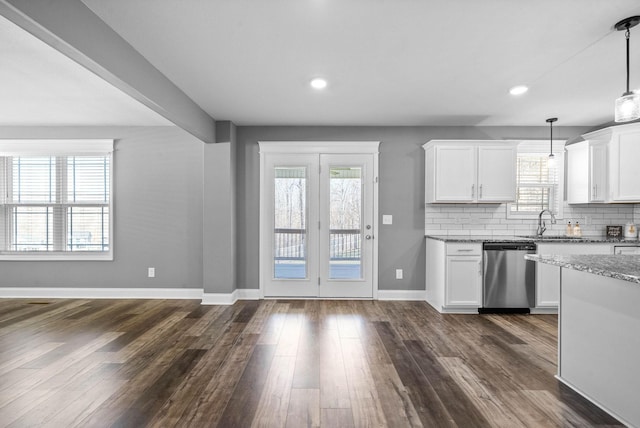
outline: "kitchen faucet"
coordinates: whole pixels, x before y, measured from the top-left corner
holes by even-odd
[[[538,237],[542,237],[546,229],[546,224],[542,219],[542,215],[543,215],[545,211],[549,213],[551,218],[551,224],[556,224],[556,219],[553,213],[548,209],[544,209],[539,213],[538,218],[537,230],[536,234]]]

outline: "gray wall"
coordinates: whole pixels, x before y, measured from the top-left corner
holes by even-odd
[[[22,261],[16,262],[0,261],[0,287],[103,287],[122,288],[137,287],[160,288],[202,288],[202,169],[203,143],[176,127],[126,128],[0,128],[0,138],[116,138],[114,161],[114,208],[115,212],[114,261],[80,261],[70,262]],[[147,278],[147,267],[156,267],[156,278]]]
[[[238,239],[238,265],[237,280],[238,288],[258,288],[259,234],[259,166],[258,141],[297,141],[366,140],[381,141],[380,154],[379,215],[393,214],[393,225],[383,225],[379,217],[379,290],[424,290],[425,277],[424,220],[424,153],[421,145],[431,139],[548,139],[550,129],[544,127],[237,127]],[[586,132],[586,128],[556,127],[553,139],[568,139]],[[404,280],[395,280],[395,271],[398,267],[404,269]]]
[[[234,138],[231,132],[228,137],[229,143],[218,146],[206,145],[212,150],[205,156],[205,144],[176,127],[130,128],[62,128],[0,128],[0,138],[117,138],[114,163],[115,195],[115,260],[111,262],[0,262],[0,287],[93,287],[204,288],[203,270],[211,281],[205,292],[229,293],[235,288],[258,288],[259,168],[258,141],[293,140],[311,141],[328,140],[381,140],[380,157],[379,214],[393,214],[393,225],[382,225],[379,218],[379,288],[385,290],[424,290],[424,160],[422,144],[431,139],[548,139],[547,127],[238,127]],[[224,217],[207,219],[214,228],[224,223],[232,229],[235,217],[237,241],[232,230],[225,230],[224,242],[232,241],[229,249],[216,243],[211,248],[216,252],[233,251],[233,241],[237,246],[235,278],[232,266],[217,264],[213,271],[203,268],[206,204]],[[558,139],[571,138],[585,132],[585,128],[558,128],[555,133]],[[203,181],[211,188],[221,187],[214,194],[226,195],[228,206],[221,206],[204,190]],[[156,268],[156,279],[147,279],[147,269],[150,265]],[[404,268],[404,280],[395,280],[395,268]],[[237,182],[235,207],[233,189],[233,168]],[[220,230],[206,236],[215,236]]]

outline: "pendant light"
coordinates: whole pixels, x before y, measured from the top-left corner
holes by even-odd
[[[553,151],[553,123],[557,121],[559,119],[555,118],[546,119],[546,122],[549,123],[550,127],[550,153],[548,157],[548,166],[551,168],[555,166],[555,157]]]
[[[626,45],[626,92],[622,94],[623,95],[615,100],[615,122],[627,122],[640,118],[640,95],[630,91],[629,86],[629,55],[630,29],[640,23],[640,16],[634,16],[622,20],[615,24],[615,29],[619,31],[625,31]]]

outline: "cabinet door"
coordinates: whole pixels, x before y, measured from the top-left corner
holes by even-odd
[[[610,170],[612,189],[612,200],[620,202],[633,202],[640,201],[640,173],[640,131],[623,131],[611,141],[611,151]]]
[[[549,308],[557,308],[559,304],[560,276],[560,267],[541,263],[536,263],[536,307]]]
[[[478,201],[487,202],[506,202],[515,201],[516,197],[516,147],[510,145],[508,146],[498,146],[478,147],[478,197]]]
[[[590,157],[589,161],[590,171],[590,202],[605,202],[606,198],[606,173],[607,151],[606,145],[602,144],[590,145]]]
[[[557,308],[559,303],[560,277],[560,267],[541,263],[536,263],[536,307],[551,308]],[[537,244],[537,254],[553,254],[558,255],[581,254],[613,254],[613,244],[573,244],[551,243],[549,244]]]
[[[571,203],[581,204],[590,202],[589,179],[589,143],[585,141],[567,146],[567,203]]]
[[[471,202],[475,200],[477,191],[475,183],[476,169],[475,147],[471,145],[453,145],[449,146],[445,144],[436,147],[435,156],[435,202]]]
[[[445,306],[451,306],[478,307],[482,306],[481,296],[482,284],[482,261],[481,257],[475,256],[447,256],[445,298]]]

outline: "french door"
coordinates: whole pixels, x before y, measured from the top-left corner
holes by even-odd
[[[319,152],[310,152],[309,143],[301,143],[308,149],[305,153],[285,153],[275,149],[285,150],[277,143],[261,143],[261,218],[260,269],[262,294],[267,297],[374,298],[375,269],[376,192],[377,142],[374,153],[325,153],[327,142],[314,149]]]

